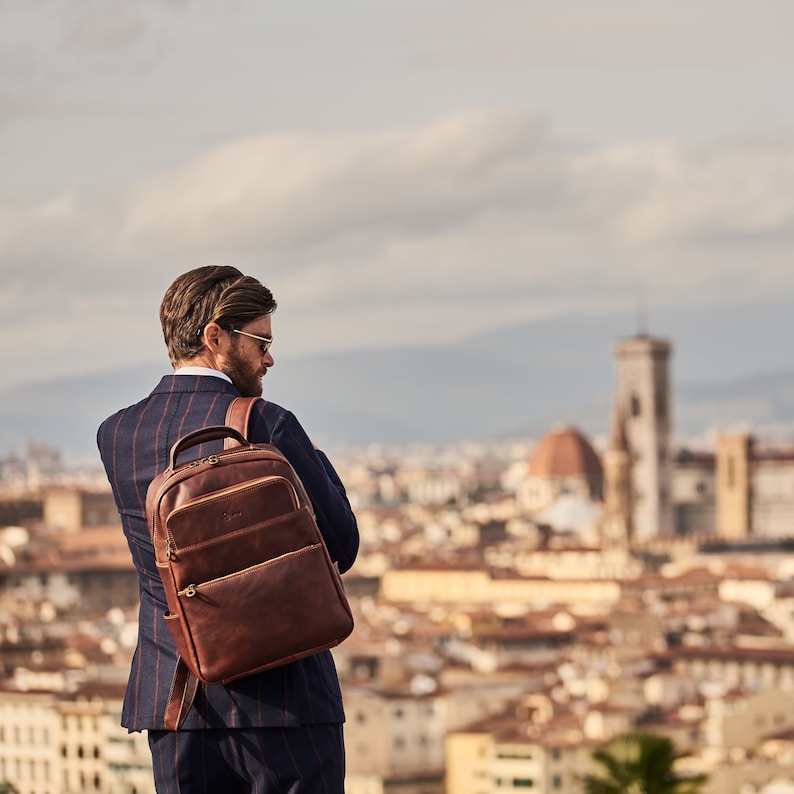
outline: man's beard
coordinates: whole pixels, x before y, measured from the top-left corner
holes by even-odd
[[[261,368],[252,366],[234,351],[230,351],[228,355],[229,362],[223,373],[229,376],[243,397],[260,397],[262,394],[262,377],[264,373]]]

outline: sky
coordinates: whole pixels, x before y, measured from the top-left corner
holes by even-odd
[[[0,331],[4,335],[0,386],[166,360],[157,315],[162,292],[184,270],[210,263],[234,264],[271,286],[280,305],[274,321],[275,358],[346,349],[440,344],[535,318],[622,312],[641,302],[652,312],[665,308],[787,304],[794,291],[794,4],[789,0],[374,0],[300,1],[230,0],[0,0]]]

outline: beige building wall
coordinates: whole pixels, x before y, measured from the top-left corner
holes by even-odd
[[[491,738],[488,734],[459,732],[448,734],[446,741],[446,764],[445,794],[491,794],[491,778],[489,772],[489,765],[493,743]]]
[[[398,779],[420,778],[441,780],[444,768],[444,738],[446,730],[446,714],[443,697],[403,695],[366,689],[351,688],[345,690],[345,708],[346,714],[345,737],[347,757],[348,794],[354,789],[360,794],[379,785],[389,789],[389,782]]]
[[[60,731],[55,696],[51,694],[2,692],[0,696],[0,780],[13,783],[17,789],[26,794],[60,794],[66,790],[63,786],[59,749]]]
[[[59,488],[49,490],[44,494],[43,511],[44,524],[70,532],[75,532],[84,527],[93,527],[119,524],[120,521],[112,494],[87,492],[77,488]]]
[[[747,758],[738,760],[728,759],[720,760],[707,770],[708,780],[703,790],[703,794],[794,794],[794,785],[790,782],[794,777],[794,766],[790,763],[780,762],[763,758]],[[786,785],[780,781],[789,781]]]
[[[107,790],[105,751],[106,740],[104,730],[103,708],[100,700],[89,701],[83,700],[59,702],[56,707],[61,723],[60,739],[62,760],[62,783],[64,792],[103,791]]]
[[[746,539],[753,534],[752,517],[752,456],[753,444],[752,437],[747,434],[720,435],[717,442],[717,481],[716,494],[717,512],[716,529],[719,537],[730,540]]]
[[[151,755],[146,731],[130,733],[119,725],[121,702],[105,701],[103,721],[105,726],[106,748],[105,752],[107,791],[112,794],[155,794]]]
[[[2,691],[0,695],[0,779],[13,783],[21,794],[83,794],[90,791],[108,794],[154,794],[150,755],[145,734],[130,735],[119,724],[121,702],[119,698],[65,696],[59,693]]]
[[[753,464],[751,486],[752,508],[752,534],[765,538],[787,538],[794,537],[794,460],[787,458],[756,458]]]
[[[552,794],[581,794],[581,783],[578,776],[592,769],[591,754],[594,744],[581,740],[556,746],[527,741],[501,741],[487,733],[459,732],[447,736],[447,766],[445,794],[501,794],[501,792],[527,789]]]
[[[471,570],[447,570],[402,569],[388,571],[383,574],[381,582],[381,595],[387,601],[398,603],[469,604],[532,604],[540,601],[558,604],[610,604],[618,601],[622,589],[618,581],[608,580],[494,579],[487,571]]]
[[[741,698],[715,699],[708,703],[706,711],[707,715],[704,725],[704,738],[708,746],[730,750],[734,748],[743,748],[749,750],[757,746],[763,737],[782,733],[794,729],[794,693],[782,690],[777,687],[769,687],[761,691]]]
[[[714,655],[706,651],[701,655],[695,654],[679,655],[674,659],[673,668],[675,672],[692,677],[696,680],[740,685],[750,688],[776,687],[784,691],[794,691],[794,659],[787,652],[784,659],[768,657],[764,652],[748,653],[739,652],[735,655]]]
[[[68,531],[77,531],[82,525],[82,498],[79,491],[70,489],[66,490],[59,489],[47,492],[44,498],[43,517],[45,525]]]
[[[348,771],[345,780],[345,794],[384,794],[385,790],[384,781],[381,775],[372,774],[352,773]]]

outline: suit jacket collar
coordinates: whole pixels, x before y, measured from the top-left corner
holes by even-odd
[[[182,375],[165,375],[151,394],[164,393],[193,393],[197,392],[220,393],[227,393],[233,396],[240,396],[238,389],[232,384],[224,379],[212,376]]]

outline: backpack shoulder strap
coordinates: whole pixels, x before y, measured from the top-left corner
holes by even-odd
[[[251,413],[255,404],[263,398],[259,397],[236,397],[231,402],[227,410],[225,424],[235,429],[247,439]],[[228,436],[224,441],[224,449],[229,449],[241,445],[234,439]]]

